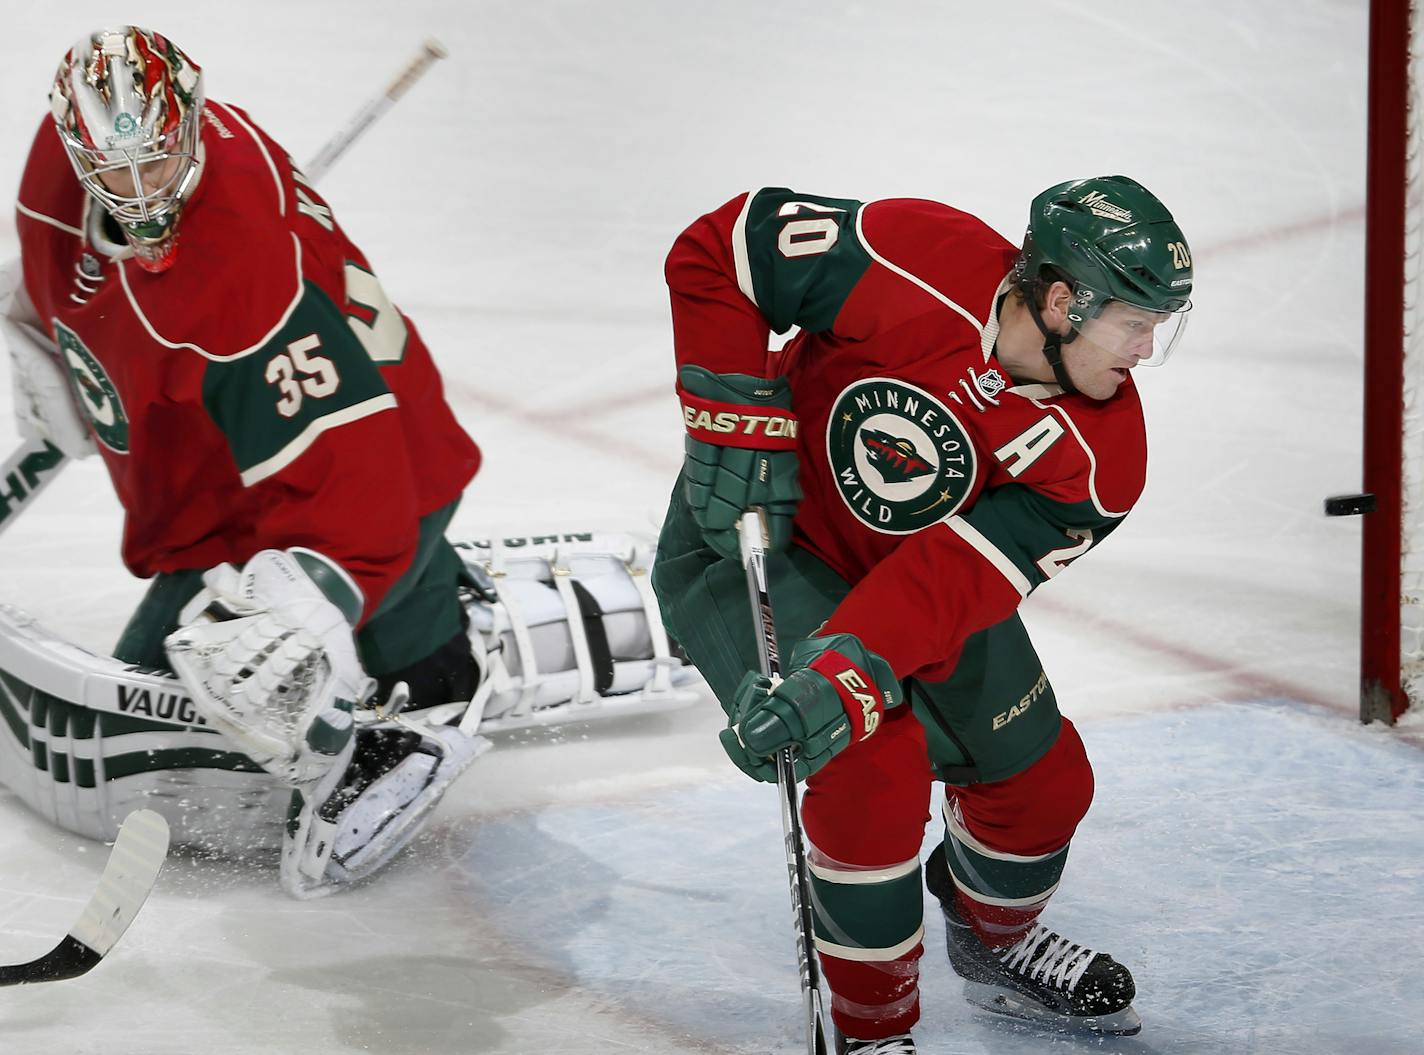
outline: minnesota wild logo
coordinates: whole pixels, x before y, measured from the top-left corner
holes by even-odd
[[[865,449],[866,459],[886,483],[903,482],[934,471],[931,463],[920,456],[911,440],[865,427],[860,433],[860,441]]]
[[[87,348],[77,334],[65,327],[56,320],[54,324],[57,341],[70,377],[78,405],[92,424],[97,439],[116,453],[128,453],[129,424],[114,384],[98,360]]]
[[[827,455],[841,497],[854,515],[872,529],[889,534],[908,534],[947,518],[957,511],[975,484],[976,453],[965,429],[947,405],[914,385],[891,378],[867,378],[852,383],[836,398],[826,429]]]

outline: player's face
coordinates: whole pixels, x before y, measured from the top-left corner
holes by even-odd
[[[1172,317],[1164,313],[1155,313],[1118,301],[1108,303],[1099,315],[1083,324],[1076,339],[1063,347],[1063,359],[1071,379],[1080,392],[1094,399],[1109,399],[1127,377],[1130,370],[1154,355],[1153,335],[1156,328]]]
[[[183,161],[180,156],[168,155],[156,160],[137,163],[139,179],[136,185],[132,167],[118,167],[97,172],[97,178],[112,193],[122,198],[133,199],[154,195],[173,182]]]

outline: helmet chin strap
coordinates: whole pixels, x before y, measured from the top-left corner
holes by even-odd
[[[1032,319],[1044,338],[1043,354],[1054,373],[1055,379],[1066,393],[1075,394],[1079,392],[1071,380],[1062,359],[1062,346],[1073,341],[1078,333],[1072,330],[1066,339],[1048,328],[1042,318],[1034,297],[1030,295],[1025,298]]]

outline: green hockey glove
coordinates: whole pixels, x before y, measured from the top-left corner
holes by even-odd
[[[901,704],[901,688],[887,661],[869,650],[852,634],[836,634],[802,640],[792,652],[787,676],[773,687],[768,678],[751,671],[739,685],[733,705],[730,727],[720,734],[721,743],[734,764],[756,780],[776,782],[774,755],[784,747],[794,747],[794,772],[798,782],[813,774],[853,742],[865,741],[879,729],[886,710]]]
[[[684,470],[685,494],[693,516],[709,545],[724,557],[739,557],[737,525],[742,512],[759,505],[766,511],[770,549],[785,549],[790,543],[793,520],[802,492],[797,480],[797,418],[790,412],[791,394],[786,378],[763,379],[741,374],[717,374],[690,364],[680,369],[678,389],[687,430]]]

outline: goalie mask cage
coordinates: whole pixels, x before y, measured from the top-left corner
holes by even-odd
[[[1363,490],[1376,496],[1376,511],[1365,514],[1362,541],[1361,648],[1361,721],[1393,721],[1424,696],[1424,267],[1420,267],[1424,249],[1424,104],[1421,90],[1424,0],[1373,0],[1370,6],[1366,220]]]

